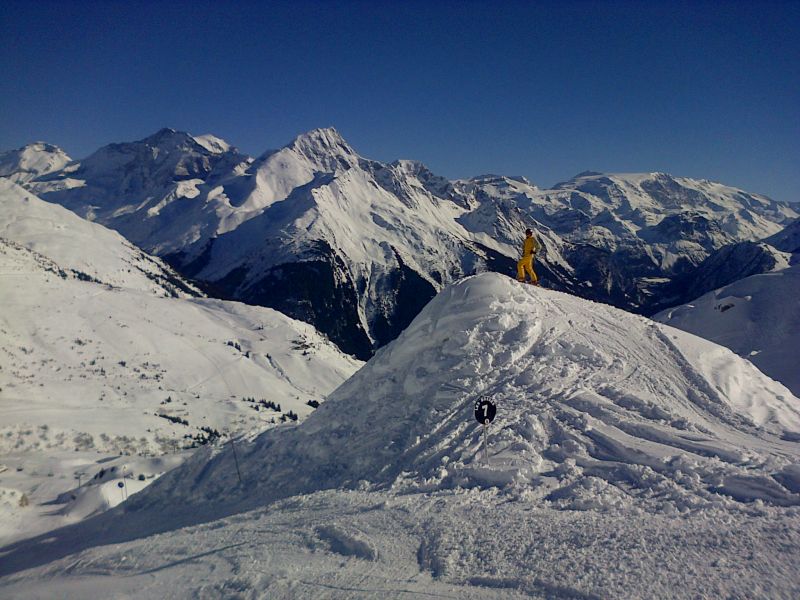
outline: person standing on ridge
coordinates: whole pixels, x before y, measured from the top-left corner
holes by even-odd
[[[533,268],[533,263],[535,255],[541,248],[541,246],[537,239],[534,237],[531,229],[526,229],[526,237],[524,241],[522,256],[517,264],[517,280],[521,282],[525,282],[525,274],[527,273],[531,280],[530,283],[539,286],[538,278]]]

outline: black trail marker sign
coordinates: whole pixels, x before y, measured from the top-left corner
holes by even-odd
[[[489,396],[481,396],[475,403],[474,408],[474,412],[476,420],[483,425],[484,451],[484,462],[488,465],[488,448],[487,435],[488,425],[494,420],[497,410],[496,404]]]
[[[488,397],[482,396],[475,402],[475,417],[478,422],[482,424],[487,424],[492,422],[496,415],[496,403]]]

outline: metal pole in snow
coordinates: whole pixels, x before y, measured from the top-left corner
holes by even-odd
[[[236,467],[238,479],[240,484],[242,483],[242,479],[239,467],[238,458],[236,453],[234,440],[231,436],[230,441],[232,447],[234,459]]]
[[[487,433],[489,420],[485,419],[483,424],[484,452],[484,461],[487,466],[489,461],[488,454],[488,450]]]

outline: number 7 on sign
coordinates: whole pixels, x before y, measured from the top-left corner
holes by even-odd
[[[494,419],[496,415],[496,403],[488,397],[482,395],[475,403],[474,410],[475,418],[480,424],[491,423]]]

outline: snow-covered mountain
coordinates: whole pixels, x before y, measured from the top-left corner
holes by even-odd
[[[614,174],[584,173],[569,181],[556,185],[554,190],[542,191],[533,214],[539,218],[546,214],[555,219],[554,229],[572,241],[584,240],[596,245],[613,249],[621,245],[648,245],[661,269],[677,271],[687,264],[697,264],[712,251],[734,242],[757,240],[777,232],[798,213],[792,207],[763,196],[713,182],[672,176],[664,173],[636,174]]]
[[[161,450],[204,426],[221,431],[250,429],[249,421],[264,421],[258,399],[281,404],[283,415],[291,411],[303,417],[312,410],[307,401],[320,401],[359,366],[357,362],[339,352],[310,326],[268,309],[204,298],[158,259],[149,257],[115,232],[82,219],[59,206],[39,200],[12,183],[0,180],[0,249],[3,266],[2,306],[3,368],[0,373],[5,419],[0,443],[8,449],[44,444],[77,445],[132,452]],[[30,427],[49,426],[47,439],[36,437]],[[82,419],[85,410],[93,410],[92,419]],[[181,418],[176,421],[164,420],[163,415]],[[179,422],[189,417],[191,428]],[[33,434],[31,445],[23,438]]]
[[[62,525],[112,506],[182,460],[177,451],[226,434],[257,431],[306,416],[336,387],[361,366],[308,325],[269,309],[208,299],[159,259],[149,256],[114,231],[82,219],[61,206],[42,201],[9,180],[0,178],[0,473],[0,539]]]
[[[0,238],[6,244],[21,246],[39,259],[40,264],[51,263],[54,269],[64,271],[62,275],[112,286],[150,292],[161,296],[184,297],[204,296],[195,286],[181,277],[160,259],[148,255],[117,233],[102,226],[82,219],[60,206],[43,201],[7,179],[0,178]]]
[[[782,251],[792,253],[800,253],[800,218],[788,225],[782,230],[762,241]]]
[[[791,259],[791,253],[783,252],[764,242],[739,242],[725,246],[713,252],[701,263],[688,271],[675,276],[659,288],[659,298],[652,303],[653,308],[662,307],[671,307],[691,301],[707,293],[749,276],[778,271],[789,266]]]
[[[36,178],[61,169],[71,161],[70,157],[59,147],[41,142],[37,142],[14,150],[0,153],[0,177],[6,177],[17,183],[26,183]]]
[[[683,305],[660,312],[654,316],[656,320],[692,333],[722,345],[753,362],[763,372],[786,386],[796,395],[800,396],[800,374],[797,352],[800,347],[800,264],[790,267],[744,278],[710,292]]]
[[[182,272],[203,281],[222,296],[273,307],[317,325],[347,351],[363,357],[398,334],[443,284],[490,264],[510,271],[519,231],[534,223],[508,207],[494,206],[481,217],[478,187],[500,189],[496,183],[482,181],[455,185],[432,174],[420,164],[405,160],[389,165],[363,159],[333,129],[321,129],[301,136],[285,147],[250,160],[219,142],[211,150],[190,135],[166,129],[137,143],[109,145],[88,158],[30,184],[29,188],[49,201],[60,203],[81,215],[110,226],[150,252],[168,257]],[[559,253],[558,237],[545,231],[548,249],[544,261],[554,260],[563,281],[569,268]],[[512,185],[536,189],[522,179]],[[463,223],[458,218],[469,213]]]
[[[161,255],[217,234],[219,224],[236,211],[218,185],[222,180],[245,169],[251,160],[240,154],[223,141],[209,136],[194,137],[186,133],[163,129],[153,135],[137,142],[112,144],[104,147],[83,160],[72,162],[62,169],[28,184],[29,190],[44,199],[61,204],[85,218],[97,221],[116,230],[148,252]]]
[[[73,487],[72,472],[90,473],[70,501],[59,502],[58,518],[69,520],[109,505],[100,484],[114,487],[121,478],[86,480],[108,467],[108,455],[158,455],[208,441],[221,434],[256,431],[306,416],[360,366],[310,326],[272,310],[206,298],[159,259],[148,256],[117,233],[80,218],[60,206],[40,200],[8,180],[0,179],[0,455],[0,470],[17,469],[10,484],[8,473],[0,484],[0,538],[31,526],[23,516],[54,509],[41,505]],[[157,465],[133,458],[116,466],[147,475],[147,481],[167,468],[171,459],[159,459]],[[39,469],[60,472],[59,481],[47,480]],[[114,500],[121,501],[119,490],[112,489]],[[23,496],[31,507],[20,509]]]
[[[673,177],[665,174],[605,175],[585,173],[551,190],[542,190],[523,178],[488,175],[460,181],[447,181],[416,161],[377,162],[360,156],[334,129],[320,129],[301,135],[285,147],[249,159],[220,139],[165,130],[137,142],[107,146],[89,157],[26,184],[32,192],[115,229],[146,250],[166,258],[183,274],[199,279],[215,295],[272,307],[315,325],[349,353],[364,357],[399,334],[435,293],[457,278],[487,269],[512,274],[524,229],[530,225],[538,231],[545,247],[536,263],[549,287],[647,314],[658,307],[666,282],[695,268],[712,253],[731,243],[757,240],[775,233],[799,214],[787,205],[712,182]]]
[[[425,307],[399,338],[383,348],[300,426],[271,430],[233,449],[206,448],[112,512],[78,526],[5,548],[0,570],[4,592],[87,589],[79,584],[134,586],[141,597],[199,594],[225,595],[231,590],[255,589],[271,598],[315,594],[320,590],[395,596],[442,592],[461,597],[644,597],[747,596],[756,587],[770,597],[791,597],[797,586],[793,560],[800,543],[797,509],[800,504],[800,400],[739,356],[713,343],[635,315],[558,292],[518,284],[499,274],[485,273],[450,285]],[[482,431],[473,414],[475,402],[485,396],[497,402],[497,416],[488,431],[488,456],[484,457]]]

